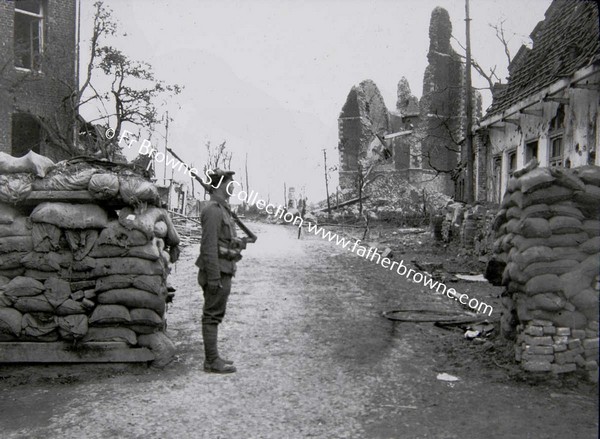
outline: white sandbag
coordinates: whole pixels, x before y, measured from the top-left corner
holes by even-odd
[[[10,236],[6,237],[0,237],[0,253],[21,252],[28,252],[33,250],[33,242],[31,236]]]
[[[85,306],[82,302],[76,301],[70,298],[65,300],[62,304],[55,309],[55,313],[59,316],[64,316],[82,314],[86,312],[87,310]]]
[[[88,319],[86,315],[82,314],[73,314],[75,315],[60,316],[56,318],[56,320],[61,338],[68,340],[74,340],[81,339],[88,332]]]
[[[143,325],[147,326],[160,327],[163,323],[162,318],[154,311],[150,309],[140,308],[134,308],[129,311],[131,321],[130,319],[131,324],[138,325]]]
[[[131,175],[132,176],[119,176],[119,192],[123,200],[128,204],[136,206],[142,203],[158,204],[160,199],[156,186],[152,183],[139,177]]]
[[[33,211],[30,216],[33,222],[52,224],[62,228],[73,229],[103,228],[108,224],[107,212],[99,206],[91,204],[74,204],[58,202],[45,202],[38,205]]]
[[[49,169],[54,165],[54,162],[45,156],[40,155],[33,151],[29,151],[26,155],[17,158],[3,152],[0,152],[0,174],[30,173],[39,177],[44,177]]]
[[[119,192],[119,179],[115,174],[105,173],[99,173],[93,175],[90,179],[88,186],[88,190],[95,199],[103,200],[115,198]]]
[[[12,279],[5,285],[0,287],[0,291],[1,291],[8,296],[13,298],[27,296],[34,296],[42,293],[44,289],[44,285],[40,282],[34,279],[21,276],[19,276]]]
[[[60,249],[60,239],[62,235],[61,229],[55,225],[44,223],[32,223],[32,234],[33,250],[40,252],[47,252]]]
[[[15,219],[21,215],[18,210],[14,207],[4,203],[0,202],[0,224],[12,224]]]
[[[70,283],[62,279],[54,278],[47,279],[44,283],[44,295],[47,299],[50,304],[55,308],[59,307],[65,301],[70,298],[71,290]]]
[[[155,367],[164,367],[174,359],[176,351],[176,349],[172,341],[162,332],[156,332],[156,333],[145,335],[140,335],[138,338],[138,345],[149,348],[155,356],[155,360],[151,363]]]
[[[119,214],[119,223],[129,230],[135,229],[140,231],[145,234],[149,240],[154,236],[154,230],[156,222],[163,222],[167,227],[167,233],[164,241],[169,245],[177,245],[180,241],[179,237],[174,227],[168,212],[164,209],[150,206],[144,209],[135,209],[128,207],[121,210]]]
[[[0,333],[11,334],[18,337],[20,335],[22,327],[22,314],[18,310],[8,307],[0,306]]]
[[[19,297],[14,301],[13,307],[22,312],[23,313],[54,313],[54,309],[43,294],[35,296]]]
[[[145,245],[149,240],[146,235],[138,230],[129,230],[124,227],[116,220],[108,222],[105,228],[101,231],[97,240],[96,240],[95,246],[112,245],[123,247],[127,247]]]
[[[103,304],[116,304],[123,305],[129,308],[147,308],[156,311],[159,315],[163,315],[165,310],[166,305],[165,300],[151,293],[134,288],[125,288],[127,289],[110,290],[99,294],[97,298],[98,303]]]
[[[89,320],[89,324],[93,326],[131,323],[130,311],[124,305],[110,304],[107,305],[100,305],[96,306]]]
[[[27,236],[32,236],[32,227],[31,222],[28,217],[16,217],[13,222],[9,224],[5,224],[0,221],[0,238],[6,237]]]
[[[13,269],[22,267],[21,260],[27,253],[25,252],[12,252],[10,253],[0,253],[0,268],[4,270]]]
[[[35,180],[33,183],[34,190],[47,191],[70,191],[87,190],[89,182],[92,176],[100,171],[85,164],[65,165],[60,163],[51,170],[45,178]]]
[[[32,182],[33,176],[30,174],[24,174],[0,175],[0,202],[12,204],[16,204],[23,201],[28,197],[32,190]]]

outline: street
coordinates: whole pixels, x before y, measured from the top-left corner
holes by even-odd
[[[167,314],[168,334],[179,349],[176,360],[162,370],[142,367],[121,370],[88,366],[83,374],[67,377],[77,366],[46,366],[48,378],[34,379],[35,367],[2,367],[0,414],[2,438],[366,438],[597,438],[597,396],[551,385],[521,382],[508,378],[501,368],[484,368],[478,358],[467,354],[468,343],[460,333],[439,328],[430,323],[395,323],[380,316],[383,310],[415,306],[455,309],[459,306],[445,296],[426,294],[404,278],[317,237],[304,233],[299,241],[295,227],[255,223],[250,226],[260,238],[244,252],[244,259],[239,263],[224,323],[220,326],[220,349],[223,356],[234,360],[239,372],[226,376],[204,373],[200,320],[202,302],[194,264],[199,248],[186,246],[169,279],[177,289],[174,303]],[[437,375],[444,372],[460,378],[453,382],[438,380]]]

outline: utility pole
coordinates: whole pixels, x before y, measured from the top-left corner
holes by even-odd
[[[473,153],[472,115],[473,114],[472,103],[471,65],[470,27],[469,0],[465,0],[465,8],[466,16],[465,20],[466,24],[466,94],[466,159],[467,163],[466,172],[465,195],[465,201],[470,204],[474,201],[473,178],[473,168],[474,164]]]
[[[287,191],[286,184],[284,181],[284,206],[286,209],[287,211]]]
[[[248,170],[247,166],[248,158],[248,153],[246,153],[245,162],[245,173],[246,191],[249,195],[250,192],[248,178]],[[244,208],[246,208],[246,202],[244,202]]]
[[[331,209],[329,196],[328,185],[327,163],[326,160],[326,151],[327,150],[323,149],[324,161],[325,185],[326,185],[327,207],[328,207],[327,213],[328,211],[328,216],[330,216],[330,213]]]
[[[169,119],[169,114],[167,110],[166,115],[166,126],[165,139],[164,166],[164,171],[163,173],[164,181],[165,186],[166,184],[167,179],[166,174],[167,170],[166,159],[168,153],[167,148],[168,139]]]

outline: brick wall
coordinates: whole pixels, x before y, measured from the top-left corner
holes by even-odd
[[[11,115],[15,112],[24,112],[44,118],[55,118],[69,132],[68,126],[71,119],[61,100],[75,87],[76,4],[75,0],[53,0],[44,2],[45,15],[44,26],[44,48],[41,74],[16,68],[14,64],[14,1],[0,0],[0,64],[0,151],[11,153],[12,128]],[[47,141],[42,144],[40,152],[54,159],[64,159],[66,155]]]

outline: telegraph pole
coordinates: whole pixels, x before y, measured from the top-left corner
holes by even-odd
[[[330,203],[328,187],[328,181],[327,168],[326,155],[326,151],[327,150],[323,149],[324,161],[325,185],[326,185],[327,207],[328,207],[327,213],[328,211],[328,217],[330,214],[331,208]]]
[[[471,55],[470,36],[470,25],[469,4],[469,0],[465,0],[465,6],[466,18],[465,17],[466,26],[466,99],[466,162],[465,202],[470,203],[474,202],[473,177],[473,145],[472,122],[472,116],[473,112],[472,105]]]

